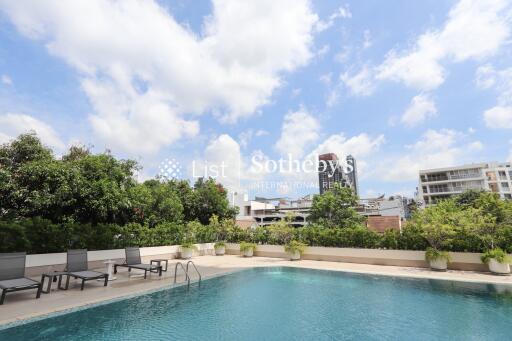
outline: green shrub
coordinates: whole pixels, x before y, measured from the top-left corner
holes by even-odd
[[[20,252],[30,250],[30,243],[26,236],[24,226],[19,224],[4,222],[0,222],[0,252]]]
[[[512,258],[504,251],[500,248],[497,248],[489,250],[482,254],[481,259],[483,263],[487,264],[489,263],[491,259],[495,259],[498,263],[507,264],[508,264],[512,263]]]
[[[194,243],[190,242],[185,242],[181,244],[181,248],[182,250],[187,249],[189,249],[197,251],[198,249],[196,245]]]
[[[307,245],[301,242],[296,240],[292,240],[284,246],[284,249],[286,253],[293,254],[298,251],[301,256],[304,252],[307,246]]]
[[[223,248],[223,247],[225,248],[226,247],[226,243],[221,241],[218,241],[220,242],[216,242],[214,245],[215,250],[216,249]]]
[[[425,259],[427,262],[439,260],[443,260],[443,259],[449,262],[451,261],[451,257],[449,253],[446,251],[440,251],[430,247],[428,247],[425,253]]]
[[[245,252],[250,250],[255,251],[256,247],[256,244],[249,242],[241,242],[240,245],[240,250],[241,252]]]

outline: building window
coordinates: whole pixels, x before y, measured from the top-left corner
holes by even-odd
[[[500,180],[506,180],[507,178],[506,176],[506,172],[504,171],[499,171],[499,176]]]
[[[504,198],[508,200],[512,200],[512,194],[504,194]]]
[[[508,183],[506,182],[502,182],[501,185],[502,189],[506,191],[509,191],[510,188]]]

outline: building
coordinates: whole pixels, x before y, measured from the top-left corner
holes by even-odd
[[[425,170],[420,170],[419,175],[419,185],[417,193],[417,200],[425,206],[434,204],[438,201],[456,195],[460,194],[468,190],[483,190],[498,193],[502,199],[512,199],[512,165],[509,161],[508,163],[487,163],[471,164],[455,167],[442,168]]]
[[[398,195],[391,196],[387,198],[383,195],[377,198],[359,199],[359,205],[356,209],[359,214],[369,217],[372,216],[398,216],[402,220],[410,218],[411,214],[411,207],[414,203],[413,199]]]
[[[296,200],[292,200],[285,198],[267,198],[257,197],[253,200],[248,200],[247,194],[235,194],[234,205],[239,207],[239,213],[236,218],[237,224],[242,227],[251,226],[251,227],[262,226],[267,226],[291,216],[292,220],[290,226],[299,227],[307,225],[307,219],[312,203],[312,196],[307,196]]]
[[[343,166],[335,153],[328,153],[319,155],[319,163],[318,167],[319,183],[320,195],[333,188],[335,183],[345,187],[352,188],[357,196],[358,192],[356,161],[350,154],[347,158],[347,164],[352,166],[351,168],[347,167],[347,173],[345,173]]]
[[[349,180],[352,185],[352,187],[356,196],[359,196],[359,187],[357,169],[357,163],[355,159],[352,155],[348,155],[346,159],[347,163],[347,164],[352,166],[352,170],[348,172],[347,176],[348,176]]]

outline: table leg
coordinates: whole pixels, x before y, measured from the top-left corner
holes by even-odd
[[[47,287],[47,288],[42,290],[42,292],[46,294],[50,293],[51,289],[52,279],[53,281],[53,276],[48,276],[42,275],[41,280],[41,285],[44,289],[44,281],[46,278],[48,282]]]

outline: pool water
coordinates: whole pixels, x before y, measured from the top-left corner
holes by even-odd
[[[263,268],[243,271],[203,281],[200,288],[195,285],[188,291],[183,287],[160,291],[44,319],[0,330],[0,340],[249,340],[321,340],[344,339],[371,340],[376,339],[399,340],[503,340],[510,339],[512,334],[512,296],[507,293],[497,293],[511,288],[443,281],[407,279],[294,268]]]

